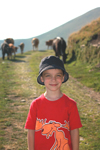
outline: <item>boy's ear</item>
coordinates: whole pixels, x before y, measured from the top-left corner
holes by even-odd
[[[40,78],[42,82],[44,82],[43,79],[42,75]]]
[[[62,83],[64,81],[65,73],[63,76],[63,80]]]

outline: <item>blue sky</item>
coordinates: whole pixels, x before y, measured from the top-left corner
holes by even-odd
[[[25,38],[23,39],[34,37],[41,34],[46,32],[59,26],[83,14],[95,8],[100,7],[100,0],[93,0],[95,1],[87,0],[82,1],[78,0],[59,0],[33,0],[2,0],[0,3],[0,40],[2,40],[9,37],[16,39],[18,39]]]

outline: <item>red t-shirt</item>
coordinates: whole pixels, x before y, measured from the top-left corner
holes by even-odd
[[[71,130],[82,127],[76,103],[75,101],[68,97],[64,94],[63,95],[60,99],[54,101],[50,101],[45,98],[43,93],[41,96],[34,100],[31,104],[30,108],[26,122],[25,127],[27,129],[35,130],[35,150],[51,150],[55,149],[64,150],[72,150],[71,142],[70,131]]]

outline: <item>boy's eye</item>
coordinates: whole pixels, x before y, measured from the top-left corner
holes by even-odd
[[[50,77],[50,75],[45,75],[45,77]]]
[[[61,77],[61,75],[59,74],[56,76]]]

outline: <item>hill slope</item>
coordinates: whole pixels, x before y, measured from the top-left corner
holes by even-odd
[[[39,38],[40,42],[41,42],[39,46],[41,50],[42,49],[46,49],[45,42],[45,41],[56,37],[59,36],[63,37],[65,40],[66,42],[70,34],[81,29],[82,27],[94,20],[100,17],[100,7],[95,9],[94,9],[74,19],[54,29],[46,33],[36,37]]]
[[[39,50],[45,50],[47,48],[45,44],[45,41],[56,37],[59,36],[63,37],[65,40],[66,42],[70,34],[74,32],[79,30],[88,23],[100,17],[100,7],[97,8],[92,10],[72,20],[52,30],[41,35],[37,36],[37,38],[38,38],[40,42],[39,46]],[[15,40],[15,46],[17,46],[22,42],[26,43],[25,44],[25,51],[31,50],[32,48],[31,41],[33,37],[32,38],[26,39],[21,39]],[[0,46],[1,44],[3,41],[4,40],[0,40]],[[20,51],[21,50],[18,50],[18,54]],[[1,56],[1,51],[0,53],[0,58]]]
[[[95,65],[100,63],[100,18],[99,18],[95,20],[85,26],[78,31],[73,33],[69,36],[67,44],[68,44],[67,49],[67,53],[70,53],[72,57],[72,53],[74,53],[73,57],[74,61],[76,58],[82,61],[83,62],[91,63],[91,64],[93,63]]]

